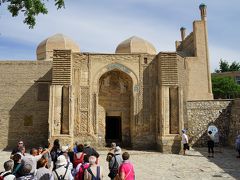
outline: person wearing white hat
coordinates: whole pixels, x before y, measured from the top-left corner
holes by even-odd
[[[68,165],[68,169],[71,171],[73,169],[73,165],[70,159],[69,152],[69,146],[63,146],[61,147],[62,155],[64,155],[67,161]]]
[[[68,168],[68,164],[67,160],[64,155],[60,155],[57,159],[56,164],[56,168],[53,172],[54,178],[54,180],[64,179],[65,180],[73,180],[73,177],[70,170]]]
[[[114,155],[110,161],[109,164],[109,172],[110,170],[109,176],[111,179],[115,179],[118,175],[118,169],[121,164],[122,164],[123,160],[121,154],[121,148],[118,146],[117,145],[114,151]]]

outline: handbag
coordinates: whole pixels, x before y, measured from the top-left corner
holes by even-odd
[[[108,173],[108,177],[111,177],[109,178],[114,179],[114,176],[115,178],[118,172],[115,170],[114,169],[115,166],[117,162],[115,155],[114,157],[114,163],[111,169],[110,170],[109,175]]]
[[[108,175],[108,177],[111,177],[109,178],[114,179],[116,177],[117,173],[116,171],[111,170]]]

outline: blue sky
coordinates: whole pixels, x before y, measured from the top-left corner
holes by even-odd
[[[240,0],[234,0],[229,1],[209,0],[202,1],[194,0],[123,0],[119,1],[115,0],[77,0],[65,1],[66,8],[57,11],[54,5],[54,0],[46,1],[49,11],[48,15],[41,15],[37,17],[37,24],[34,29],[28,29],[28,26],[22,23],[23,19],[21,15],[13,19],[5,6],[0,7],[0,60],[36,60],[35,50],[38,44],[44,39],[57,33],[61,33],[67,35],[78,43],[82,52],[92,52],[113,53],[118,44],[124,40],[134,35],[141,37],[152,43],[156,48],[158,52],[163,51],[175,51],[175,41],[180,39],[180,27],[186,27],[189,34],[192,30],[192,21],[200,19],[199,4],[204,3],[207,5],[207,13],[210,61],[210,65],[212,71],[218,67],[220,57],[229,61],[240,61],[240,23],[239,19],[240,15]]]

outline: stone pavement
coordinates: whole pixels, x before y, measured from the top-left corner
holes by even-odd
[[[209,180],[213,179],[220,180],[225,180],[240,179],[240,159],[236,159],[236,152],[232,149],[228,148],[224,148],[222,153],[219,152],[215,153],[215,158],[207,158],[207,148],[200,148],[194,150],[188,151],[188,156],[169,154],[163,154],[158,152],[144,151],[136,151],[130,150],[130,160],[134,163],[136,176],[136,180],[173,180],[177,179],[192,180]],[[104,179],[108,179],[107,175],[108,173],[107,164],[105,160],[107,151],[100,151],[100,163],[104,170]],[[0,153],[0,170],[2,170],[2,165],[4,161],[8,159],[10,152],[2,151]]]

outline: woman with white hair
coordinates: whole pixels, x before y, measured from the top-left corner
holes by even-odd
[[[97,165],[97,158],[95,156],[91,156],[90,155],[89,160],[90,167],[85,170],[84,175],[84,180],[102,180],[103,178],[102,168],[101,167]]]

